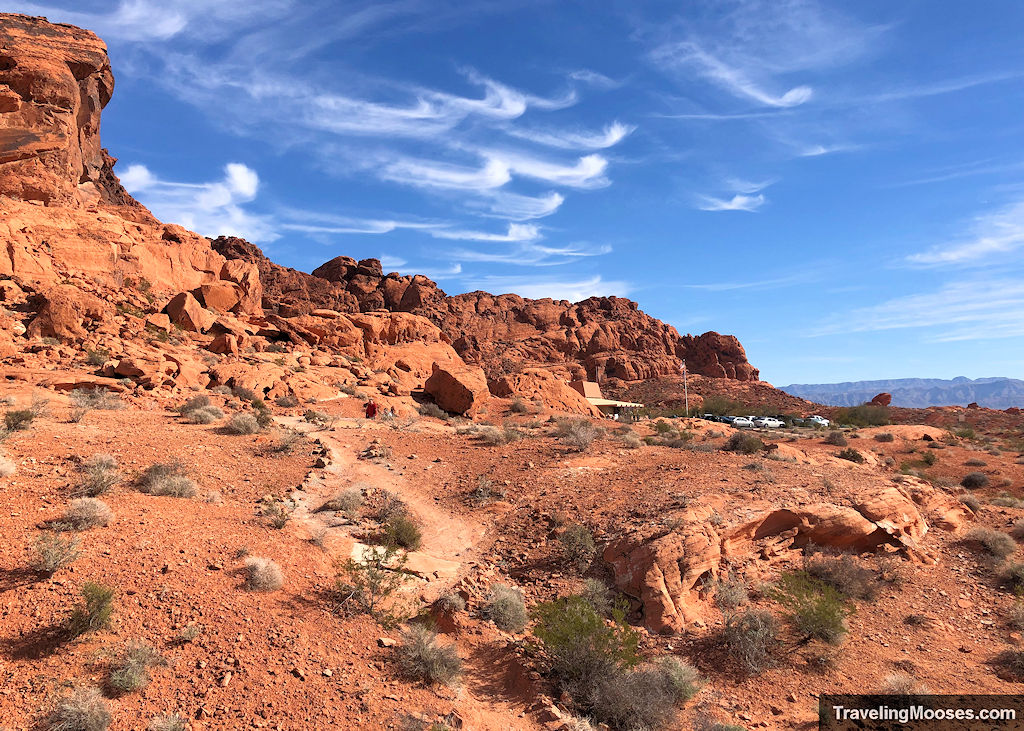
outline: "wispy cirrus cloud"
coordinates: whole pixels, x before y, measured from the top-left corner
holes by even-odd
[[[737,211],[754,212],[765,204],[766,200],[764,194],[752,195],[744,195],[738,194],[728,199],[705,195],[700,196],[697,206],[699,210],[710,211]]]
[[[807,334],[817,336],[902,329],[932,329],[932,333],[921,336],[927,342],[947,342],[1012,338],[1024,335],[1024,281],[1018,278],[975,278],[948,283],[933,291],[894,298],[877,305],[859,308],[832,317]]]
[[[1000,209],[977,216],[968,230],[968,234],[960,240],[933,247],[926,251],[907,256],[905,260],[908,264],[928,266],[959,265],[972,265],[987,261],[995,256],[1013,253],[1024,247],[1024,200],[1019,200]]]
[[[609,245],[593,246],[585,244],[573,244],[561,246],[547,246],[535,243],[522,243],[502,252],[461,249],[456,249],[446,252],[446,256],[456,261],[519,266],[557,266],[592,257],[602,256],[611,253],[612,249]]]
[[[470,288],[480,289],[495,293],[504,293],[513,292],[527,298],[548,298],[577,302],[593,296],[627,296],[633,287],[627,282],[620,280],[607,280],[598,275],[582,279],[567,279],[559,277],[551,277],[486,275],[484,276],[463,277],[461,281]]]
[[[532,196],[514,193],[507,191],[489,191],[481,198],[468,200],[467,205],[471,208],[484,211],[488,214],[497,217],[520,221],[545,217],[551,215],[557,211],[565,201],[564,196],[553,191],[537,196]]]
[[[535,225],[511,223],[508,227],[507,232],[503,234],[460,229],[434,229],[429,232],[432,237],[440,239],[475,241],[497,243],[520,242],[534,241],[541,238],[540,229]]]
[[[243,237],[258,243],[274,241],[279,237],[271,218],[245,210],[244,204],[252,202],[258,196],[259,178],[256,172],[242,163],[229,163],[224,168],[223,178],[214,182],[190,183],[162,180],[144,165],[136,164],[128,166],[120,177],[122,184],[130,193],[152,210],[155,215],[162,220],[179,224],[207,236],[232,235]]]
[[[598,133],[575,130],[545,130],[510,128],[506,131],[511,136],[551,147],[574,150],[593,150],[609,148],[619,143],[635,130],[635,126],[614,122]]]
[[[793,107],[804,103],[811,99],[813,92],[811,87],[804,85],[795,86],[781,93],[770,91],[762,85],[755,82],[744,69],[730,65],[705,50],[695,41],[684,41],[661,46],[654,51],[652,56],[656,63],[681,71],[692,70],[724,89],[735,96],[755,101],[765,106],[783,108]]]

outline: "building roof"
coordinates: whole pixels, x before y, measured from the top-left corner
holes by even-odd
[[[604,398],[599,385],[595,382],[576,380],[569,383],[572,388],[588,399],[595,398]]]
[[[593,405],[598,407],[603,406],[628,407],[641,408],[645,405],[641,403],[626,402],[602,398],[596,398],[588,397],[587,400]]]

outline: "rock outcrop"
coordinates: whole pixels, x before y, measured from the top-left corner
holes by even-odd
[[[257,266],[264,289],[263,307],[287,317],[323,308],[346,312],[385,310],[417,313],[438,325],[464,360],[483,366],[491,379],[534,365],[556,370],[566,379],[634,381],[679,374],[684,357],[691,372],[713,377],[756,382],[759,371],[747,362],[745,351],[735,337],[711,332],[698,336],[681,336],[674,328],[642,312],[634,301],[616,297],[593,297],[577,303],[547,299],[531,300],[512,294],[494,295],[480,291],[450,297],[431,280],[421,275],[384,274],[379,260],[336,257],[308,274],[273,264],[253,245],[235,237],[221,237],[213,241],[214,249],[229,259],[247,261]]]
[[[433,397],[436,404],[447,412],[458,414],[472,414],[487,400],[489,394],[486,379],[482,370],[476,367],[454,364],[442,365],[434,362],[431,375],[424,384],[424,391]]]
[[[133,207],[145,215],[149,214],[125,192],[111,171],[115,161],[100,145],[100,114],[113,94],[114,82],[104,42],[91,32],[70,26],[49,24],[44,18],[5,14],[0,19],[0,163],[4,171],[0,178],[0,195],[62,206],[84,206],[102,202]]]

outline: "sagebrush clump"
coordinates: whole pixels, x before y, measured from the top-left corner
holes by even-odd
[[[570,447],[573,451],[582,452],[588,449],[593,442],[600,436],[601,430],[588,420],[584,419],[563,419],[558,422],[555,433],[561,442]]]
[[[779,647],[779,623],[775,616],[766,610],[754,609],[728,617],[723,632],[723,643],[729,653],[742,667],[748,673],[757,674],[774,665]]]
[[[743,454],[756,454],[766,449],[766,446],[760,438],[752,434],[741,432],[735,432],[729,439],[723,448],[727,451],[737,452]]]
[[[399,661],[405,675],[412,679],[432,684],[451,684],[462,674],[462,664],[454,646],[438,644],[436,633],[427,627],[418,624],[410,627],[403,635],[403,643],[399,650]]]
[[[832,430],[825,438],[825,443],[834,446],[844,447],[848,445],[848,441],[841,431]]]
[[[45,720],[49,731],[105,731],[113,720],[102,693],[99,688],[89,686],[77,688],[59,698]]]
[[[87,530],[91,528],[107,526],[113,519],[113,513],[109,506],[100,499],[86,497],[73,499],[61,519],[60,523],[74,530]]]
[[[990,481],[988,476],[982,472],[975,471],[967,474],[961,479],[961,484],[964,488],[971,489],[977,489],[985,487],[989,484]]]
[[[592,534],[589,529],[582,525],[574,524],[567,527],[559,537],[562,556],[564,563],[578,572],[582,572],[591,564],[596,553],[596,546]]]
[[[59,570],[68,566],[80,557],[81,538],[74,536],[66,536],[50,533],[39,536],[34,545],[34,555],[30,563],[32,569],[47,576],[52,576]]]
[[[226,427],[229,432],[238,435],[250,435],[258,433],[263,430],[256,417],[252,414],[244,412],[238,412],[231,417]]]
[[[146,686],[150,681],[150,668],[166,664],[166,660],[153,648],[143,643],[133,642],[122,648],[112,661],[108,681],[111,690],[117,695],[121,695],[137,691]]]
[[[526,627],[527,613],[522,594],[518,589],[504,584],[495,584],[492,588],[484,608],[484,613],[487,618],[494,622],[498,628],[511,633],[519,633]]]
[[[189,498],[194,497],[197,491],[197,487],[194,481],[188,477],[186,468],[178,462],[154,464],[145,470],[138,480],[138,486],[141,492],[153,495]]]
[[[107,493],[120,482],[121,477],[116,459],[108,454],[96,454],[83,462],[80,469],[82,476],[76,493],[81,496],[96,497]]]
[[[418,524],[408,515],[403,512],[390,517],[384,524],[383,540],[386,545],[397,546],[412,551],[418,550],[422,544],[422,532]]]
[[[983,527],[976,527],[968,532],[964,537],[965,540],[979,544],[986,553],[997,561],[1002,561],[1015,553],[1017,549],[1016,543],[1011,536],[1001,531]]]
[[[261,557],[248,557],[245,561],[246,576],[245,583],[246,588],[252,591],[267,592],[274,591],[281,588],[284,582],[283,572],[278,564],[269,558]]]

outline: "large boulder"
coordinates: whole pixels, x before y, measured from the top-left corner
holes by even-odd
[[[113,310],[107,303],[77,287],[70,285],[58,285],[32,297],[32,301],[37,311],[36,317],[29,323],[27,331],[30,337],[54,337],[64,340],[79,341],[87,335],[86,322],[100,323],[113,317]]]
[[[220,278],[238,285],[240,300],[234,308],[239,314],[263,315],[262,307],[263,287],[260,279],[259,268],[252,262],[241,260],[228,260],[224,265],[220,273]]]
[[[432,367],[432,373],[424,385],[425,392],[431,395],[438,406],[451,413],[464,414],[476,412],[489,395],[486,378],[482,369],[463,364],[449,363],[442,364],[435,362]]]
[[[203,284],[192,292],[196,299],[203,307],[216,312],[225,314],[231,311],[239,304],[241,298],[238,286],[229,282],[219,281],[219,282]]]
[[[491,394],[503,398],[520,398],[538,403],[554,411],[600,417],[601,411],[554,373],[541,369],[528,369],[521,372],[500,376],[488,381],[488,387]]]
[[[216,321],[215,315],[203,308],[191,293],[183,291],[170,300],[163,308],[173,322],[184,330],[202,333],[207,331]]]

